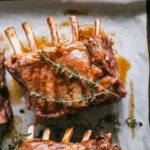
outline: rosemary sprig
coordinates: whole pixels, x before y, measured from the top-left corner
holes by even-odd
[[[37,53],[40,58],[41,56],[44,60],[45,62],[45,59],[47,63],[49,62],[53,65],[54,69],[58,70],[59,69],[63,70],[63,72],[65,72],[69,73],[70,77],[69,75],[69,78],[74,77],[78,77],[78,78],[86,81],[87,85],[92,86],[90,85],[94,85],[96,87],[100,87],[108,93],[109,93],[117,97],[118,98],[120,98],[120,96],[109,90],[100,85],[99,83],[99,86],[97,81],[97,83],[93,81],[92,80],[92,79],[87,78],[81,75],[76,73],[77,72],[72,72],[74,71],[70,70],[62,65],[58,62],[55,62],[48,58],[48,57],[45,51],[43,50]]]

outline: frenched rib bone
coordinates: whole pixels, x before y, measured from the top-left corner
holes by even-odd
[[[22,25],[27,37],[30,47],[30,48],[32,51],[36,51],[37,49],[37,47],[35,37],[30,25],[28,22],[24,22]]]
[[[94,27],[95,29],[95,35],[91,36],[84,40],[79,41],[79,33],[78,20],[76,16],[72,16],[70,17],[72,29],[73,42],[69,44],[60,45],[56,27],[54,21],[54,19],[51,15],[48,19],[48,24],[50,28],[51,32],[52,40],[54,46],[52,47],[41,50],[36,50],[36,45],[35,38],[30,26],[27,22],[23,24],[23,26],[30,44],[31,52],[25,53],[22,52],[22,48],[13,28],[6,29],[6,34],[12,45],[16,54],[11,57],[11,61],[7,61],[6,64],[7,69],[14,78],[21,86],[23,90],[26,99],[26,103],[28,108],[32,105],[36,116],[38,121],[42,121],[53,118],[60,118],[67,115],[72,113],[79,108],[95,105],[101,104],[105,104],[113,102],[117,102],[121,100],[126,94],[126,92],[118,74],[118,68],[114,53],[113,54],[112,44],[106,35],[100,35],[100,20],[96,19]]]
[[[51,15],[47,20],[49,27],[51,31],[51,35],[53,44],[54,46],[58,46],[57,45],[59,42],[58,34],[56,28],[54,21],[54,19]]]
[[[102,133],[102,132],[98,134],[98,135],[96,138],[92,139],[89,137],[89,132],[91,136],[91,130],[86,131],[86,132],[82,141],[77,143],[74,143],[70,141],[70,139],[73,133],[73,128],[71,128],[67,129],[61,142],[56,142],[49,139],[50,133],[50,129],[49,131],[48,128],[44,130],[44,135],[42,136],[47,138],[39,139],[33,138],[35,137],[25,139],[21,145],[20,145],[18,150],[32,150],[36,148],[36,149],[43,150],[120,150],[120,147],[116,145],[111,143],[111,135],[110,133],[106,134]],[[32,133],[31,133],[32,135],[34,134]],[[64,139],[65,136],[65,141]],[[34,132],[33,130],[32,132]],[[87,138],[86,136],[87,134]]]
[[[11,28],[7,28],[5,31],[6,34],[15,52],[15,53],[20,54],[22,54],[22,47],[19,40],[17,36],[14,28],[12,26]]]

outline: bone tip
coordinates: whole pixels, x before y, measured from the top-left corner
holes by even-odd
[[[65,133],[69,133],[72,134],[73,133],[73,129],[75,128],[71,127],[67,129],[66,129]]]
[[[82,141],[86,141],[90,139],[93,132],[92,130],[87,130],[87,132],[86,130],[82,139]]]
[[[71,127],[66,130],[70,132],[71,135],[73,132],[74,128],[72,127]]]
[[[75,128],[72,127],[68,129],[72,130]]]
[[[48,140],[50,136],[50,129],[49,128],[45,128],[43,135],[43,139],[46,140]]]
[[[34,124],[33,124],[29,126],[28,128],[28,132],[29,136],[28,134],[27,139],[32,139],[34,134],[34,128],[35,128]]]
[[[10,28],[6,28],[5,31],[5,32],[8,37],[12,37],[15,33],[15,31],[14,27],[8,27]]]
[[[30,26],[29,22],[25,21],[27,22],[23,22],[22,25],[24,27],[29,27]]]
[[[69,17],[71,18],[69,19],[73,20],[77,20],[77,16],[73,15]]]
[[[53,16],[49,16],[47,19],[48,22],[53,22],[54,20]]]
[[[100,23],[100,19],[96,19],[95,21],[96,23]]]
[[[108,132],[107,137],[111,139],[112,135],[113,134],[109,133]]]
[[[62,142],[69,142],[72,136],[73,132],[73,127],[66,129],[64,136],[62,140]]]

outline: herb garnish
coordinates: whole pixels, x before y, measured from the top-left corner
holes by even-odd
[[[45,103],[48,98],[49,97],[41,92],[41,93],[34,92],[36,91],[32,91],[30,94],[30,96],[32,96],[38,99],[42,99],[42,102]]]
[[[15,136],[12,138],[12,144],[9,144],[8,146],[8,150],[17,150],[20,144],[22,144],[22,143],[25,138],[26,137],[30,135],[31,134],[19,134]]]
[[[68,106],[72,106],[72,102],[79,102],[83,101],[87,102],[87,100],[89,100],[93,101],[93,98],[97,98],[96,97],[101,95],[104,94],[105,94],[105,92],[97,93],[99,94],[94,94],[88,97],[84,96],[82,96],[74,100],[73,100],[69,95],[67,100],[62,98],[50,99],[48,96],[41,93],[38,93],[34,91],[33,90],[30,94],[30,96],[36,97],[38,99],[42,99],[44,103],[46,100],[59,103],[61,103],[59,104],[66,103],[67,101],[68,105]]]
[[[95,88],[100,87],[105,91],[97,94],[93,93],[92,92],[92,96],[79,98],[74,100],[73,101],[70,97],[68,100],[61,99],[61,101],[57,99],[52,99],[49,101],[52,101],[60,103],[64,102],[68,102],[69,106],[73,105],[72,104],[72,102],[77,102],[90,100],[93,101],[95,100],[97,96],[104,94],[107,95],[109,93],[117,97],[118,98],[120,98],[119,95],[114,93],[107,89],[103,87],[99,84],[99,80],[98,79],[95,83],[91,78],[87,78],[78,73],[76,70],[66,68],[66,67],[58,62],[55,62],[48,57],[46,52],[43,50],[38,52],[37,51],[38,56],[42,59],[44,64],[48,64],[51,63],[53,68],[54,68],[55,72],[56,73],[60,72],[62,75],[67,74],[69,79],[77,79],[84,80],[87,86],[88,86],[91,90],[94,86]],[[35,93],[34,91],[30,93],[31,96],[35,96],[37,98],[43,98],[43,94],[41,93]],[[46,100],[47,99],[49,98],[45,95],[44,94]]]
[[[134,128],[138,126],[140,127],[144,125],[142,124],[144,123],[136,121],[136,119],[127,118],[125,121],[130,128]]]

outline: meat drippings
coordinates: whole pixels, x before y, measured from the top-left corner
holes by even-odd
[[[69,21],[65,21],[61,22],[61,23],[56,26],[58,27],[67,27],[71,24],[70,23]]]
[[[124,85],[126,84],[126,77],[128,72],[131,67],[131,64],[130,63],[126,58],[122,57],[117,57],[117,60],[116,58],[118,65],[118,67],[120,78]]]
[[[9,82],[8,86],[10,98],[12,104],[16,105],[21,102],[20,101],[20,100],[23,95],[23,93],[19,84],[13,79]]]
[[[45,36],[40,36],[42,37],[36,37],[36,39],[37,49],[40,50],[44,47],[51,47],[52,45],[53,44],[49,41],[48,40]]]
[[[94,26],[83,26],[82,28],[82,25],[79,29],[79,33],[80,41],[82,41],[91,36],[94,36]]]
[[[129,118],[132,120],[136,119],[134,117],[135,106],[134,101],[134,87],[133,82],[134,81],[130,80],[130,95],[129,108]],[[131,128],[131,137],[134,138],[135,136],[135,127],[131,127],[130,130]]]

